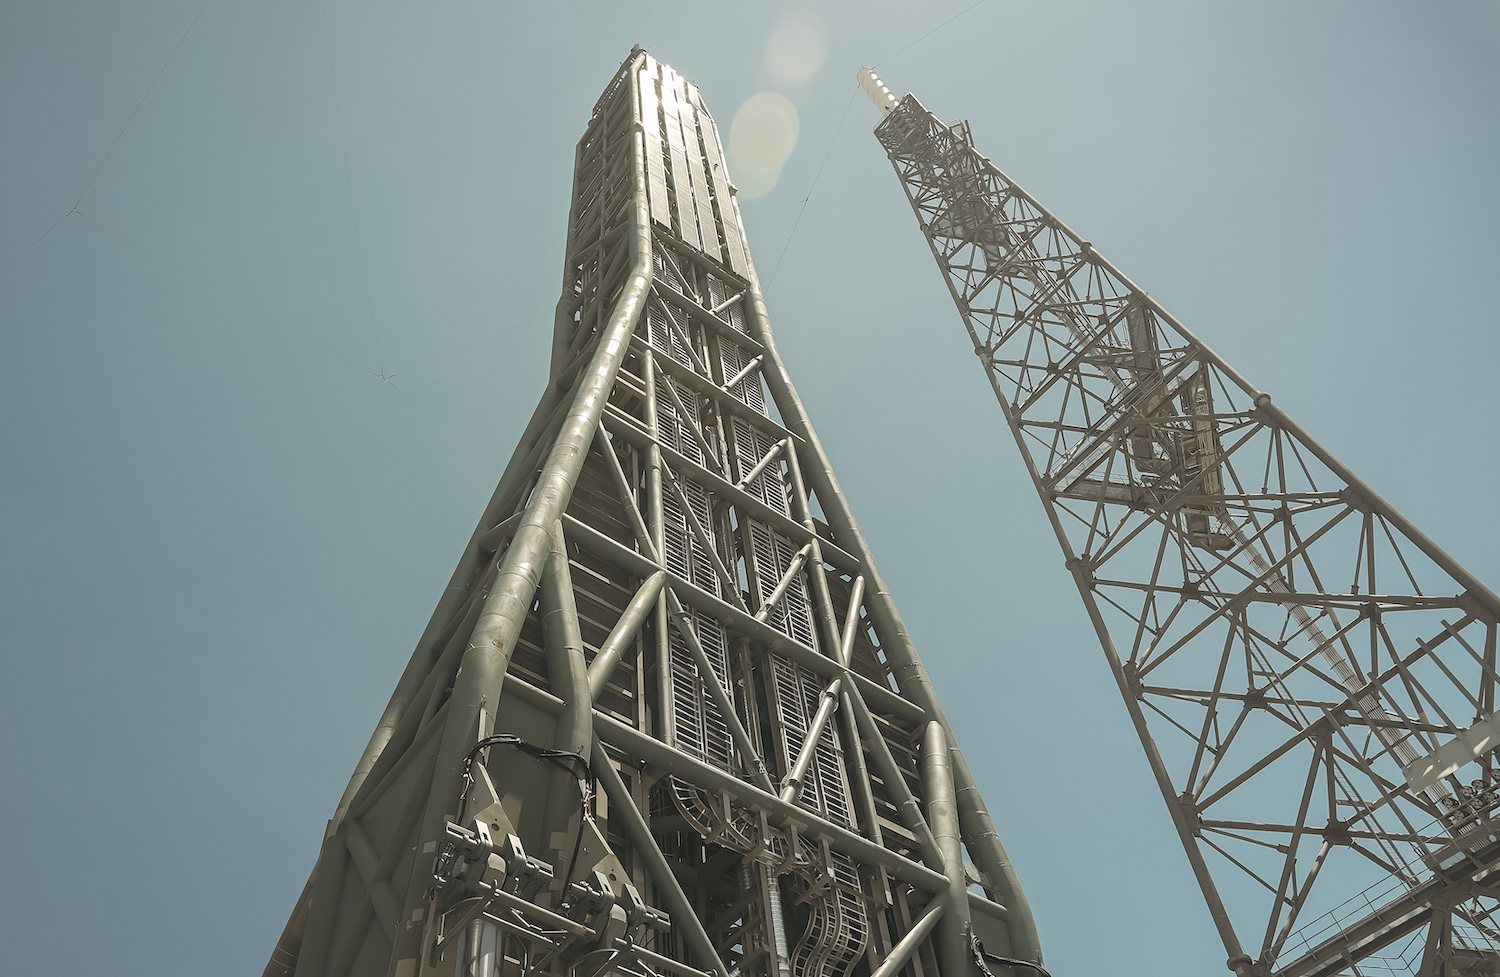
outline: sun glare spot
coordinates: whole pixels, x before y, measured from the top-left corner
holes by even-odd
[[[782,167],[794,149],[798,138],[800,126],[797,110],[788,99],[778,93],[762,92],[747,99],[736,113],[731,125],[728,151],[732,173],[741,199],[753,199],[765,196],[774,188],[781,174]]]
[[[799,11],[783,17],[773,29],[768,39],[766,51],[766,70],[772,81],[782,88],[795,88],[808,83],[823,65],[827,52],[827,35],[822,20],[811,11]]]

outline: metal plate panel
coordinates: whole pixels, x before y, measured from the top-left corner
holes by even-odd
[[[682,117],[689,169],[692,181],[703,251],[717,261],[722,259],[716,223],[710,198],[709,181],[704,161],[704,151],[700,128],[702,114],[699,108],[696,87],[679,80],[682,90]]]
[[[727,263],[736,274],[748,277],[748,265],[745,259],[743,236],[730,190],[730,181],[718,129],[696,89],[692,93],[702,129],[707,166],[724,233]]]
[[[649,200],[653,220],[669,227],[671,222],[662,144],[658,88],[660,75],[658,63],[648,55],[639,74],[641,120],[644,136]]]
[[[661,98],[663,110],[665,134],[670,155],[672,183],[672,206],[683,240],[696,247],[702,247],[698,236],[695,209],[690,190],[680,120],[680,109],[675,87],[676,73],[662,64]]]
[[[678,187],[679,204],[684,220],[683,238],[701,251],[706,251],[704,221],[701,215],[697,190],[701,177],[701,163],[695,168],[694,164],[699,162],[694,112],[686,96],[686,82],[674,72],[670,80],[683,153],[683,160],[687,181]],[[693,230],[686,229],[690,217]],[[664,77],[664,87],[669,79]]]

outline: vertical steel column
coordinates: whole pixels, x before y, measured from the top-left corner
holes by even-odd
[[[541,612],[549,680],[564,704],[553,738],[552,749],[565,751],[586,761],[592,742],[592,712],[576,603],[568,562],[567,545],[560,521],[553,524],[550,552],[541,587]],[[578,773],[552,766],[547,804],[547,818],[553,826],[566,825],[578,808]],[[569,855],[563,847],[552,846],[549,838],[547,843],[556,853],[554,864]],[[565,870],[571,875],[572,865]]]
[[[646,395],[645,410],[648,433],[651,439],[646,451],[646,487],[647,516],[656,558],[660,560],[665,552],[665,529],[663,511],[662,457],[659,446],[661,434],[656,397],[657,381],[654,360],[648,353],[640,357]],[[673,710],[669,628],[666,595],[664,590],[658,596],[653,616],[653,634],[655,639],[657,691],[657,711],[654,731],[661,740],[675,747],[675,717]]]
[[[970,917],[956,798],[951,771],[948,740],[940,724],[933,720],[924,728],[920,744],[920,763],[928,816],[943,862],[943,870],[948,880],[948,909],[939,924],[939,941],[940,957],[945,974],[965,974],[973,971],[968,943]]]
[[[651,279],[651,237],[640,139],[634,139],[631,150],[635,185],[628,239],[631,270],[586,367],[578,376],[574,397],[501,564],[488,599],[463,656],[450,700],[419,842],[421,849],[403,907],[402,925],[393,948],[391,977],[406,977],[405,968],[415,968],[429,864],[459,791],[463,759],[477,738],[492,727],[510,657],[535,593],[551,546],[551,528],[565,510],[642,310]]]

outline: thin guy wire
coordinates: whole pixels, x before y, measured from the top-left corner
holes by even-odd
[[[871,67],[877,67],[903,53],[912,47],[984,3],[987,0],[978,0],[952,17],[915,39],[892,54],[885,57]]]
[[[325,48],[327,52],[331,86],[333,95],[351,217],[351,223],[355,236],[366,303],[367,319],[377,355],[377,364],[382,380],[387,377],[383,364],[383,357],[378,332],[373,317],[373,304],[371,298],[358,218],[354,200],[340,102],[331,46],[331,34],[329,29],[326,2],[320,4],[325,31]]]
[[[795,201],[776,211],[758,218],[756,220],[745,222],[745,227],[751,227],[798,207],[801,205],[801,201]]]
[[[492,457],[500,461],[506,461],[489,448],[459,428],[449,420],[427,405],[413,396],[404,389],[394,384],[389,377],[380,377],[385,383],[461,436]]]
[[[14,264],[27,254],[73,213],[77,212],[84,216],[77,209],[128,129],[144,103],[151,93],[200,17],[210,0],[205,0],[197,13],[177,42],[150,85],[137,104],[77,199],[71,210],[60,217],[45,231],[35,239],[21,252],[9,261],[0,271],[0,276],[4,275]]]
[[[767,290],[773,282],[794,237],[811,196],[835,146],[855,97],[861,91],[857,86],[852,93],[832,139],[807,193],[802,200],[799,212],[776,264],[766,284]]]
[[[80,213],[75,210],[70,210],[57,220],[45,231],[34,240],[21,252],[13,258],[0,271],[0,276],[4,275],[9,269],[34,248],[64,221],[74,213]]]
[[[839,0],[840,8],[846,25],[846,29],[849,35],[857,57],[863,66],[863,58],[862,53],[852,26],[852,22],[848,14],[847,8],[843,0]]]
[[[200,9],[181,36],[145,93],[138,102],[127,121],[103,158],[72,208],[76,211],[99,174],[128,129],[142,106],[151,93],[189,34],[206,8],[210,0],[205,0]]]

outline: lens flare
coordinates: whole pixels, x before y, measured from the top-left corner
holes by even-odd
[[[794,150],[799,134],[800,124],[796,107],[787,99],[778,93],[764,92],[755,95],[745,101],[736,113],[731,125],[728,152],[731,170],[741,199],[753,199],[764,196],[774,188],[780,176],[783,165]]]
[[[823,65],[827,52],[827,34],[821,19],[811,11],[801,11],[784,16],[773,29],[768,39],[766,51],[766,70],[773,83],[782,88],[796,88],[808,83]]]

